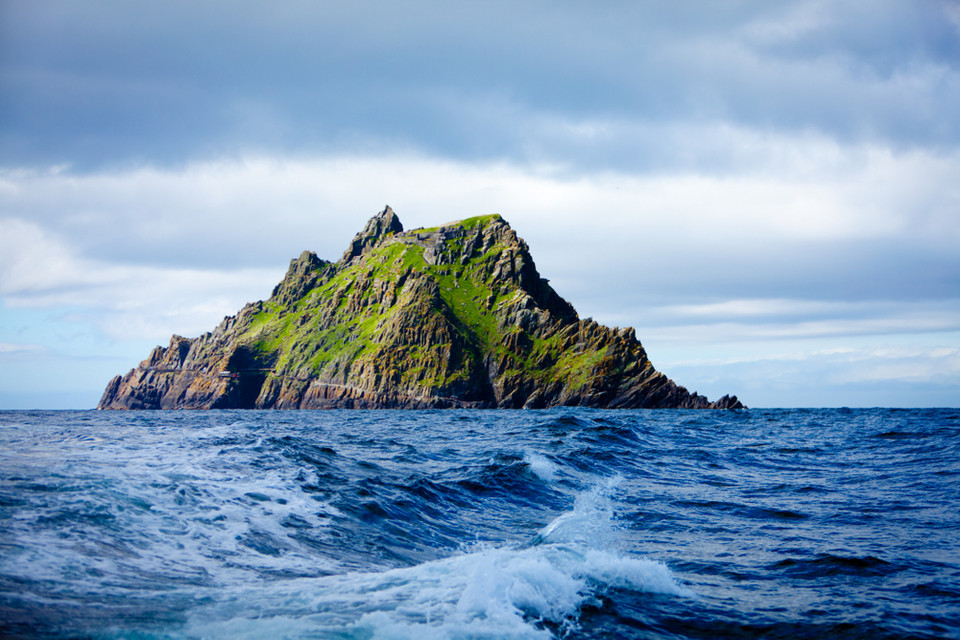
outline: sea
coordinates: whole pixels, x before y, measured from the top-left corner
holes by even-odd
[[[548,410],[316,411],[0,412],[0,637],[77,639],[557,639],[960,638],[960,410],[601,410],[561,408]]]

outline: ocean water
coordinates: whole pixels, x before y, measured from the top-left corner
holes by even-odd
[[[544,411],[116,412],[0,412],[0,636],[16,638],[304,638],[372,639],[519,638],[960,638],[960,410],[877,410],[613,411],[561,409]]]

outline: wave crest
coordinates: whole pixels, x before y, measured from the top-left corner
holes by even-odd
[[[580,608],[610,589],[623,589],[681,596],[692,596],[662,563],[622,554],[616,547],[617,538],[609,484],[578,495],[573,510],[558,515],[529,544],[514,548],[478,548],[465,554],[378,573],[354,573],[289,581],[276,585],[268,597],[270,614],[250,616],[250,625],[239,637],[257,637],[267,629],[275,636],[294,611],[314,610],[312,633],[325,637],[446,639],[459,638],[550,638],[556,630],[575,627]],[[235,620],[246,595],[237,593],[204,614],[205,622],[195,617],[190,633],[208,637],[238,637],[236,624],[223,629],[216,620]],[[295,621],[294,635],[302,631],[303,618]]]

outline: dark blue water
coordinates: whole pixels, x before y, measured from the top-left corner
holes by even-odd
[[[34,638],[960,638],[960,410],[891,410],[607,411],[563,409],[546,411],[302,412],[0,412],[0,636]]]

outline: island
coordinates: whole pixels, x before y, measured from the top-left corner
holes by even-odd
[[[407,232],[389,205],[369,221],[337,262],[327,262],[308,250],[292,261],[286,274],[267,300],[245,305],[236,315],[225,318],[214,330],[192,339],[174,335],[167,347],[158,346],[134,369],[109,381],[97,409],[322,409],[545,408],[549,407],[737,409],[743,406],[734,395],[712,401],[673,382],[653,367],[632,328],[610,328],[584,318],[539,275],[526,244],[500,215],[486,215]]]

